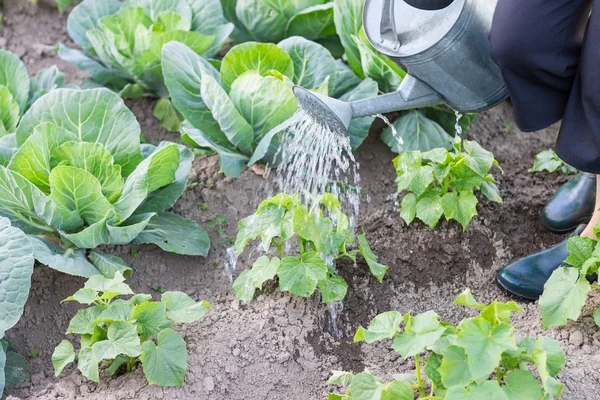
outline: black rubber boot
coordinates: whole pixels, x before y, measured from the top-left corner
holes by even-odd
[[[553,232],[562,233],[575,229],[578,225],[589,221],[594,211],[596,191],[596,175],[588,173],[580,173],[575,177],[562,185],[548,202],[543,210],[541,218],[545,226]]]
[[[563,262],[569,255],[567,248],[568,238],[550,248],[533,254],[520,259],[498,271],[496,280],[500,287],[514,296],[525,299],[532,300],[537,300],[543,292],[545,284],[555,270],[561,266],[569,266]],[[586,226],[582,225],[571,236],[578,236]]]

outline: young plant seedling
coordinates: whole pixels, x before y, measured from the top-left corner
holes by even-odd
[[[600,245],[598,240],[580,236],[574,236],[567,241],[567,248],[570,254],[563,262],[568,265],[561,267],[554,271],[544,287],[544,291],[540,299],[542,322],[544,328],[567,325],[568,320],[578,320],[589,295],[593,290],[600,290],[600,286],[596,284],[590,284],[591,277],[596,277],[600,267]],[[600,307],[594,313],[595,323],[600,327]],[[594,229],[594,235],[600,234],[600,222]]]
[[[398,193],[408,191],[401,204],[401,217],[408,225],[417,217],[432,229],[437,225],[442,215],[448,220],[453,219],[460,223],[464,231],[477,213],[476,207],[479,201],[474,193],[475,189],[480,191],[492,202],[503,203],[494,178],[490,173],[491,168],[498,165],[492,153],[485,150],[475,141],[464,141],[457,136],[451,151],[440,147],[426,152],[412,151],[401,154],[393,161],[397,172]]]
[[[75,352],[73,344],[67,340],[63,340],[56,348],[52,356],[56,376],[60,375],[64,368],[77,358],[78,368],[85,377],[95,382],[99,382],[100,366],[106,367],[105,372],[112,377],[124,369],[129,373],[135,365],[141,362],[148,383],[163,386],[183,386],[187,368],[187,352],[186,345],[181,335],[173,329],[175,323],[188,323],[196,321],[203,317],[211,306],[207,301],[196,302],[183,292],[166,292],[162,294],[160,302],[151,301],[151,295],[134,293],[124,281],[123,277],[118,271],[111,280],[101,275],[92,276],[79,291],[63,301],[74,301],[91,307],[79,310],[70,323],[66,334],[80,335],[80,352]],[[125,295],[131,295],[129,299],[114,299]]]
[[[343,278],[337,275],[335,268],[335,261],[346,257],[356,262],[356,254],[361,254],[366,261],[372,274],[381,282],[388,267],[377,262],[377,258],[371,250],[364,234],[358,236],[358,248],[351,249],[357,242],[348,218],[342,211],[340,202],[334,194],[326,193],[322,197],[312,200],[312,204],[309,208],[301,202],[298,195],[279,194],[262,202],[255,214],[241,220],[238,224],[239,230],[234,247],[235,254],[240,255],[251,240],[261,239],[261,249],[267,254],[273,246],[277,251],[278,257],[261,256],[254,263],[251,269],[244,270],[234,282],[234,289],[238,299],[247,303],[253,299],[256,289],[261,289],[265,281],[278,277],[280,289],[302,297],[309,297],[319,288],[323,303],[328,303],[342,300],[346,295],[347,285]],[[292,239],[297,240],[298,252],[291,252]]]
[[[356,375],[350,372],[334,371],[329,383],[343,386],[348,388],[345,394],[329,394],[329,400],[414,399],[443,400],[491,399],[502,400],[525,399],[530,400],[551,399],[559,397],[564,386],[555,378],[565,365],[565,355],[556,341],[542,336],[535,338],[527,337],[517,340],[510,322],[511,313],[524,311],[516,302],[501,303],[496,301],[488,305],[477,302],[468,288],[456,298],[455,303],[482,311],[478,316],[462,320],[458,325],[438,321],[437,313],[430,311],[414,316],[410,312],[405,315],[395,311],[386,312],[374,318],[367,329],[359,327],[353,341],[370,343],[393,339],[392,348],[405,359],[414,358],[416,373],[395,375],[393,381],[386,382],[375,377],[367,370]],[[379,397],[371,396],[378,392]]]
[[[228,223],[229,222],[228,218],[227,218],[220,214],[218,214],[215,218],[211,218],[208,223],[209,228],[210,227],[217,227],[217,231],[220,236],[223,236],[225,231],[224,228]]]
[[[535,172],[546,172],[550,173],[559,172],[563,175],[567,175],[577,173],[578,171],[577,169],[567,164],[561,159],[558,156],[553,150],[545,150],[536,155],[533,167],[528,171],[532,173]]]

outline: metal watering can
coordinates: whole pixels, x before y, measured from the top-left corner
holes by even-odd
[[[397,91],[376,97],[352,102],[345,102],[312,92],[300,87],[295,87],[294,92],[301,107],[313,117],[341,134],[347,134],[350,119],[394,111],[424,107],[444,102],[453,109],[463,112],[479,112],[490,108],[503,101],[507,96],[506,88],[497,65],[491,60],[488,37],[497,0],[366,0],[363,16],[363,23],[367,37],[374,47],[408,72]]]

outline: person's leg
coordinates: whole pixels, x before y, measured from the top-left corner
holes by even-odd
[[[501,70],[514,106],[516,122],[523,131],[533,131],[541,129],[563,118],[572,98],[572,90],[577,80],[581,53],[582,39],[577,33],[578,24],[593,0],[499,0],[490,37],[492,55]],[[566,239],[554,247],[521,259],[503,268],[498,272],[497,281],[500,286],[509,292],[523,298],[536,299],[541,295],[545,283],[555,269],[561,265],[568,255]],[[564,160],[577,167],[582,166],[570,160]],[[580,234],[583,230],[579,230],[574,234]],[[595,154],[600,158],[600,153]]]

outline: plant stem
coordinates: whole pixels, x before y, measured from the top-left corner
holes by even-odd
[[[596,285],[591,285],[591,288],[598,290],[600,290],[600,286]]]
[[[284,259],[285,255],[283,251],[282,240],[280,239],[278,243],[275,239],[274,237],[272,240],[272,242],[276,247],[278,250],[280,257]]]
[[[422,380],[421,373],[420,357],[418,354],[415,356],[416,368],[416,373],[418,388],[419,394],[420,392],[421,397],[426,397],[426,395],[424,389],[424,385]]]
[[[133,366],[135,363],[135,358],[131,357],[130,356],[127,362],[127,373],[130,373],[132,370]]]

